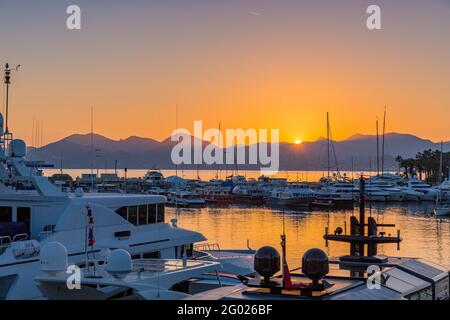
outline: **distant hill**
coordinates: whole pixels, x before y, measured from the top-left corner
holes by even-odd
[[[144,169],[155,167],[166,169],[175,168],[170,159],[171,150],[175,144],[169,138],[161,142],[148,138],[133,136],[123,140],[114,140],[98,134],[93,134],[94,151],[91,147],[91,134],[75,134],[42,147],[39,151],[29,147],[29,159],[40,159],[59,167],[62,162],[64,168],[78,169],[96,166],[112,168],[116,159],[119,168]],[[334,169],[337,165],[342,170],[350,170],[352,166],[356,170],[376,169],[376,136],[370,135],[356,134],[342,141],[333,141],[331,164]],[[323,137],[318,140],[297,145],[288,143],[280,143],[280,170],[325,170],[327,166],[327,141]],[[399,154],[403,157],[414,157],[416,153],[428,149],[440,149],[440,144],[410,134],[388,133],[385,137],[385,168],[390,169],[398,168],[395,159]],[[192,165],[182,167],[186,169],[216,169],[218,166],[200,166]],[[238,167],[242,169],[258,169],[259,166],[244,165]],[[450,142],[446,142],[444,146],[446,151],[450,151]],[[338,160],[336,165],[334,154]],[[381,136],[380,138],[380,153],[381,151]],[[234,168],[234,166],[227,166],[227,168]],[[204,147],[207,142],[203,142]]]

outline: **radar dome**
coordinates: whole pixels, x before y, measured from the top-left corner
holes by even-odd
[[[302,270],[305,275],[312,280],[316,282],[323,278],[327,274],[329,273],[329,263],[327,254],[320,249],[314,248],[309,250],[303,255],[302,264]]]
[[[40,266],[42,271],[52,274],[56,274],[62,272],[66,272],[68,265],[68,257],[67,250],[65,246],[58,242],[49,242],[43,246],[43,247],[40,251]]]
[[[9,156],[14,157],[24,157],[26,154],[26,145],[24,141],[20,139],[13,139],[9,145]]]
[[[112,275],[118,278],[124,277],[124,276],[132,271],[132,259],[130,255],[126,250],[121,249],[117,249],[112,251],[109,257],[109,259],[106,267],[106,271]]]
[[[261,248],[256,252],[254,260],[254,268],[257,273],[264,277],[265,281],[267,281],[275,274],[280,270],[280,256],[277,250],[270,246],[266,246]]]

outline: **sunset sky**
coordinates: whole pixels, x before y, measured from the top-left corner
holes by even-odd
[[[179,105],[178,125],[192,130],[193,120],[203,120],[205,128],[216,127],[222,121],[222,128],[279,128],[282,141],[293,142],[297,139],[311,141],[325,135],[325,113],[330,112],[335,139],[344,139],[355,133],[374,133],[376,117],[382,118],[384,106],[388,106],[388,131],[411,133],[436,141],[450,139],[450,0],[402,0],[394,1],[328,0],[130,0],[48,1],[0,0],[0,63],[22,64],[22,69],[12,79],[10,126],[16,136],[31,142],[33,118],[43,122],[45,144],[73,133],[86,133],[90,131],[90,107],[95,107],[95,132],[117,139],[132,135],[166,139],[175,127],[175,105]],[[72,32],[66,28],[66,6],[77,3],[82,9],[82,30]],[[371,4],[379,4],[382,10],[382,30],[370,31],[366,28],[366,7]]]

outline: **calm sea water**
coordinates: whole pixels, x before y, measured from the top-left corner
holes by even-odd
[[[332,231],[339,226],[344,227],[344,221],[349,219],[352,214],[358,215],[358,209],[341,211],[285,211],[278,209],[233,206],[226,208],[178,209],[178,213],[172,208],[167,208],[167,221],[177,216],[179,226],[198,231],[205,235],[210,243],[218,243],[222,249],[233,249],[246,248],[248,239],[253,250],[269,244],[280,250],[280,235],[283,229],[283,219],[286,228],[288,260],[291,268],[300,266],[303,253],[307,250],[314,247],[324,249],[331,257],[349,253],[349,244],[330,242],[328,249],[322,237],[328,225]],[[392,256],[419,257],[444,266],[450,269],[450,219],[436,219],[432,214],[433,204],[422,204],[377,205],[367,209],[367,215],[371,214],[379,223],[395,223],[397,228],[380,228],[380,231],[395,234],[399,228],[403,239],[398,252],[396,245],[380,245],[378,253]]]

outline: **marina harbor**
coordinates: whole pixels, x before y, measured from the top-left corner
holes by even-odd
[[[330,174],[314,183],[291,182],[283,178],[261,176],[256,179],[249,179],[237,173],[222,180],[217,177],[208,181],[181,178],[177,175],[166,177],[158,170],[150,170],[141,178],[119,177],[117,173],[86,173],[74,178],[62,171],[47,177],[39,166],[26,160],[27,148],[23,140],[14,138],[0,113],[1,158],[0,181],[0,299],[102,300],[129,299],[154,300],[223,300],[284,299],[367,300],[378,299],[441,300],[449,298],[449,223],[445,209],[450,198],[449,179],[433,186],[415,178],[405,179],[401,175],[387,173],[350,179],[339,174]],[[398,207],[428,204],[431,211],[422,217],[432,221],[439,239],[425,238],[437,242],[429,248],[413,251],[424,255],[415,258],[387,254],[385,247],[394,245],[400,251],[404,234],[392,223],[390,209],[382,206],[394,204]],[[236,213],[237,208],[241,208],[237,220],[221,224],[220,233],[213,227],[226,216]],[[329,250],[335,242],[348,244],[342,255],[331,256]],[[315,233],[307,237],[317,245],[309,249],[298,245],[307,243],[302,234],[311,230]],[[297,219],[320,224],[313,227],[294,227]],[[264,220],[269,215],[273,235],[264,235]],[[406,233],[422,223],[411,217],[406,224]],[[67,276],[79,269],[79,276],[72,284]],[[282,249],[269,245],[278,234]],[[5,81],[9,90],[10,70],[6,64]],[[212,235],[216,239],[208,239],[199,229]],[[291,249],[290,236],[298,237]],[[230,243],[230,239],[239,239],[238,243]],[[219,233],[228,234],[226,241]],[[372,283],[374,274],[378,280]],[[211,222],[210,214],[216,216]]]
[[[0,77],[2,84],[0,118],[0,308],[11,313],[65,317],[64,313],[53,311],[53,304],[60,305],[89,317],[105,317],[106,310],[121,318],[160,315],[175,319],[300,318],[307,314],[334,319],[338,314],[365,319],[368,315],[387,316],[393,309],[403,317],[417,308],[429,315],[450,302],[450,82],[449,1],[379,1],[263,0],[230,1],[192,0],[175,1],[21,0],[0,2]],[[425,308],[415,301],[428,301]]]

